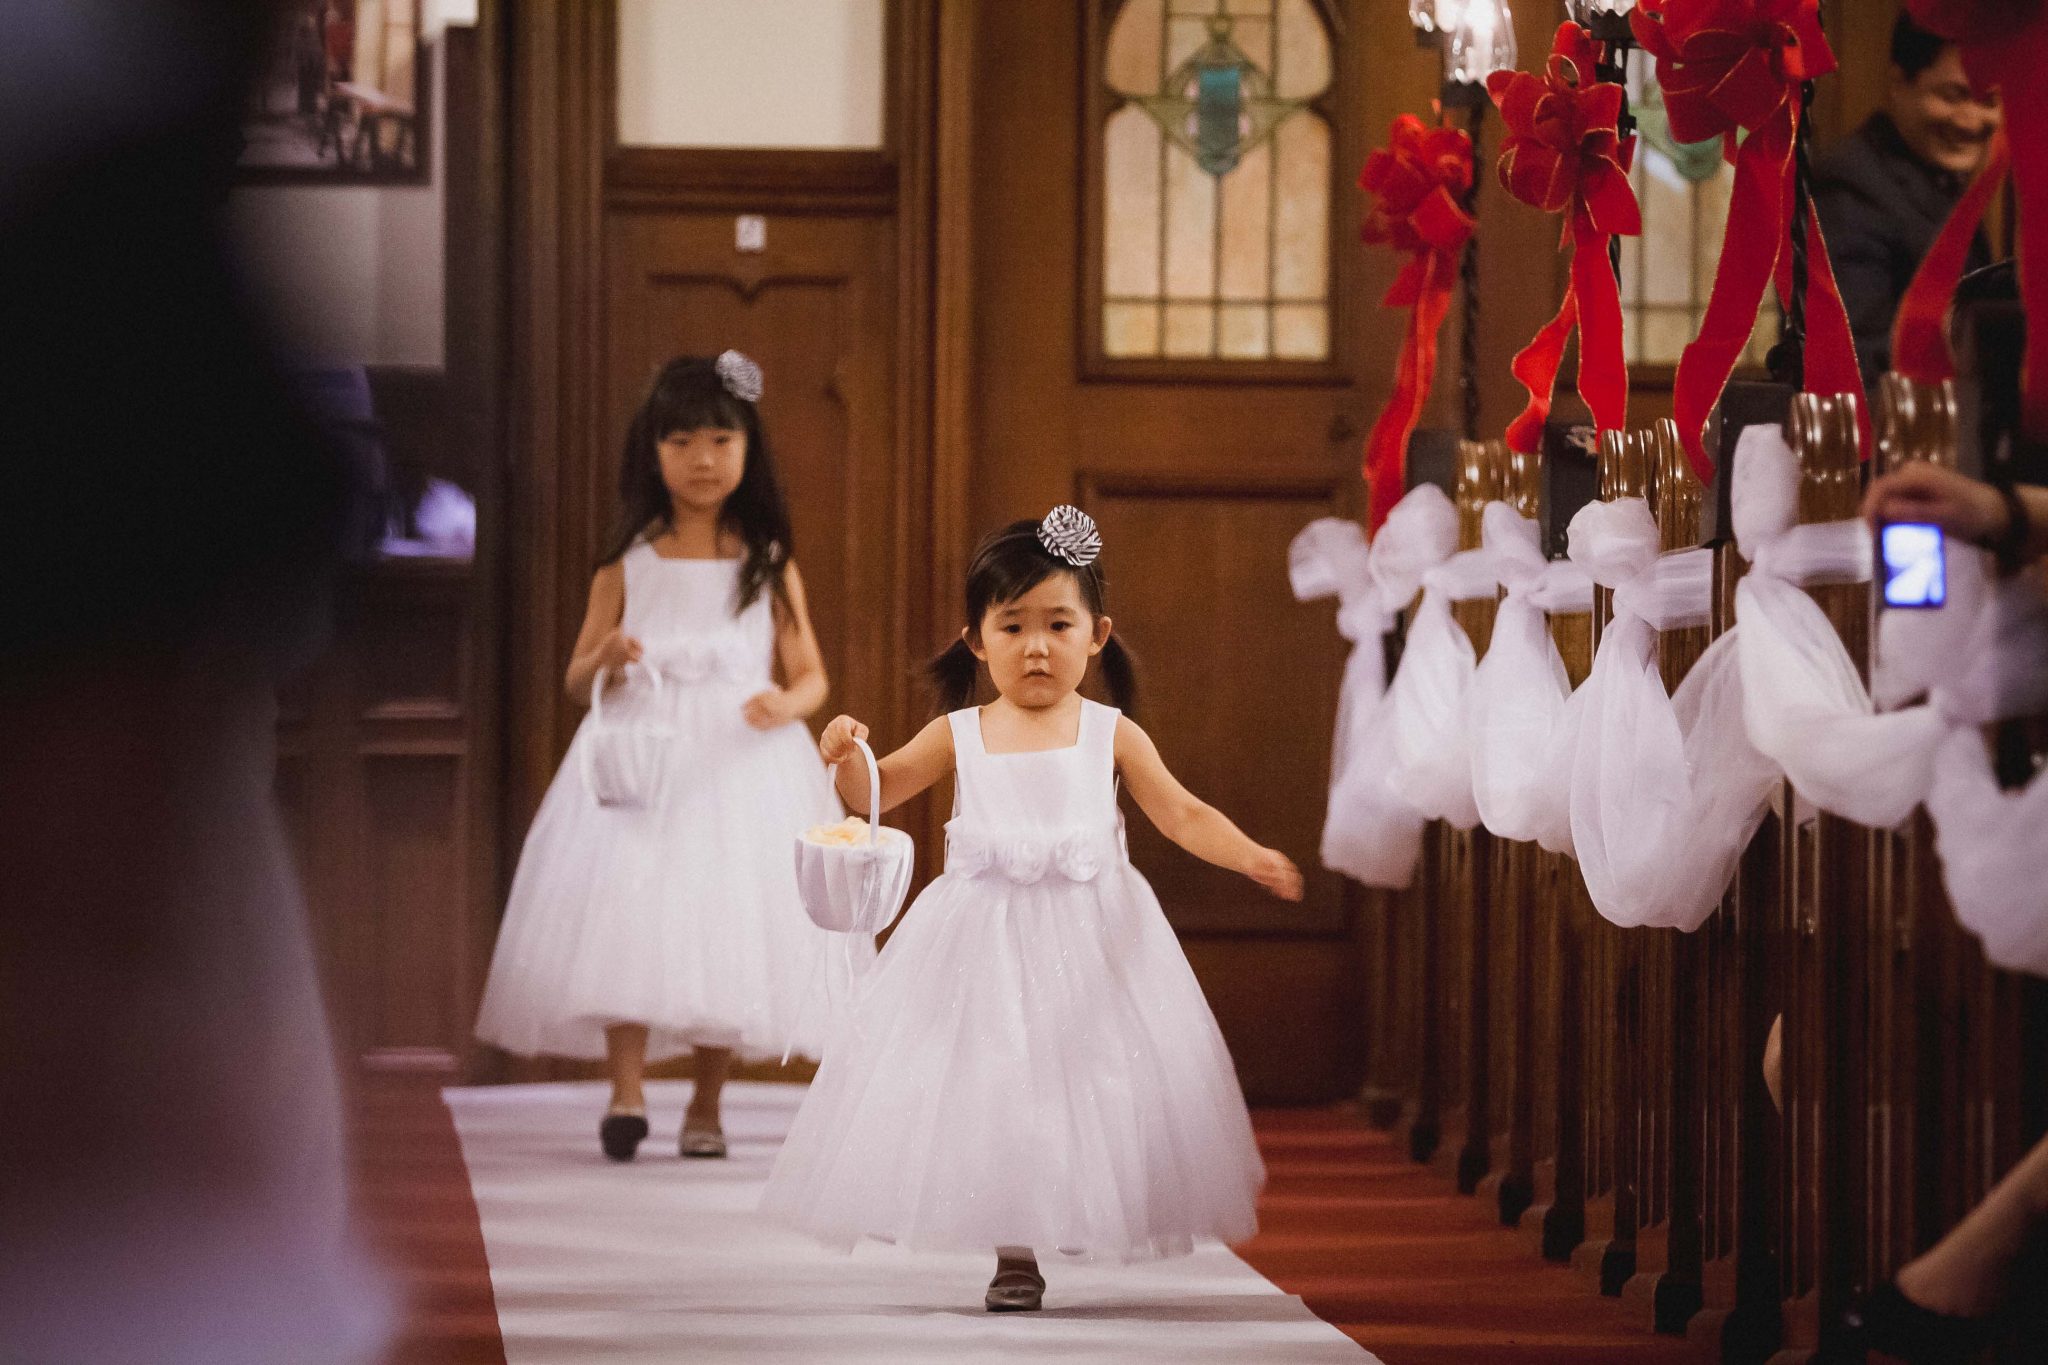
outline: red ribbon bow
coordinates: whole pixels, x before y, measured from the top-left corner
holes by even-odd
[[[1619,84],[1593,80],[1598,48],[1587,31],[1570,22],[1560,25],[1542,78],[1523,72],[1495,72],[1487,85],[1508,129],[1499,165],[1500,180],[1512,196],[1546,211],[1568,213],[1564,234],[1573,251],[1570,279],[1558,312],[1514,359],[1511,370],[1530,392],[1529,403],[1506,431],[1508,445],[1524,453],[1538,450],[1566,341],[1576,325],[1580,335],[1579,388],[1601,429],[1616,429],[1625,424],[1628,383],[1622,348],[1622,314],[1618,288],[1608,259],[1608,241],[1614,236],[1641,233],[1641,214],[1627,173],[1634,143],[1618,132],[1625,91]]]
[[[1895,324],[1894,369],[1907,376],[1929,382],[1952,376],[1954,370],[1941,321],[1961,275],[1969,244],[1993,194],[2011,171],[2021,225],[2019,281],[2029,335],[2022,382],[2021,426],[2025,436],[2048,441],[2048,347],[2038,343],[2037,319],[2048,318],[2048,101],[2015,95],[2048,66],[2048,7],[2037,0],[1908,0],[1907,7],[1928,28],[1960,41],[1965,65],[1974,83],[1983,89],[2005,88],[2004,123],[1981,172],[1951,216],[1910,287]]]
[[[1433,381],[1437,356],[1437,337],[1448,310],[1458,259],[1475,227],[1461,201],[1472,186],[1473,158],[1470,139],[1462,129],[1429,126],[1413,115],[1402,114],[1391,125],[1388,147],[1371,153],[1362,170],[1358,184],[1376,199],[1361,229],[1362,239],[1407,253],[1410,258],[1382,300],[1382,307],[1412,310],[1397,362],[1394,389],[1366,440],[1364,468],[1369,494],[1369,529],[1375,532],[1403,491],[1405,450]]]
[[[1682,352],[1675,383],[1674,412],[1686,450],[1702,479],[1711,479],[1714,465],[1704,450],[1703,429],[1754,329],[1766,286],[1775,279],[1781,298],[1791,299],[1791,231],[1795,198],[1794,157],[1803,83],[1835,69],[1835,58],[1820,27],[1818,0],[1646,0],[1630,17],[1639,44],[1654,56],[1673,137],[1685,143],[1723,137],[1736,173],[1724,243],[1700,334]],[[1808,392],[1863,394],[1847,315],[1839,295],[1818,220],[1808,203],[1807,223],[1808,288],[1803,383]],[[1858,414],[1868,451],[1868,417],[1859,401]],[[1737,129],[1750,132],[1737,148]]]

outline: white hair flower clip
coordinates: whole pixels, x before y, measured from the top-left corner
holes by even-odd
[[[763,374],[758,364],[737,350],[728,349],[717,356],[714,369],[730,395],[749,403],[758,403],[763,391]]]
[[[1094,520],[1086,513],[1074,506],[1063,504],[1053,508],[1040,523],[1037,529],[1037,538],[1050,553],[1076,567],[1085,567],[1093,563],[1102,549],[1102,540]]]

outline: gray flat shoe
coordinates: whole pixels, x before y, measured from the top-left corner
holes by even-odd
[[[988,1312],[1028,1312],[1041,1310],[1045,1283],[1043,1277],[1034,1271],[1022,1269],[1006,1269],[999,1271],[989,1285],[985,1298],[985,1306]]]
[[[728,1154],[727,1142],[721,1130],[714,1128],[693,1127],[686,1125],[681,1132],[678,1146],[679,1154],[685,1158],[725,1158]]]

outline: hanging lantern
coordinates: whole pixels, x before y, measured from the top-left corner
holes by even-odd
[[[1233,40],[1234,20],[1220,13],[1208,20],[1209,40],[1166,77],[1158,93],[1135,100],[1159,125],[1168,138],[1188,152],[1208,175],[1221,177],[1236,167],[1242,157],[1270,136],[1276,126],[1304,106],[1305,101],[1277,97],[1272,80]]]
[[[1506,0],[1468,0],[1455,27],[1450,29],[1446,60],[1447,82],[1459,85],[1480,86],[1496,71],[1515,69],[1518,57],[1512,18]]]

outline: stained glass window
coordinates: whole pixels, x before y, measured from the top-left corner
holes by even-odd
[[[1630,364],[1675,365],[1704,317],[1723,240],[1734,171],[1724,160],[1719,143],[1681,144],[1672,139],[1647,59],[1638,58],[1629,69],[1630,103],[1641,121],[1632,178],[1644,218],[1642,235],[1622,239],[1620,284],[1625,316],[1625,347]],[[1768,297],[1741,363],[1760,365],[1778,333],[1778,313]]]
[[[1329,298],[1332,136],[1327,119],[1309,104],[1331,84],[1330,38],[1310,0],[1126,0],[1110,31],[1102,71],[1115,101],[1102,130],[1102,353],[1109,358],[1324,361],[1330,354]]]

